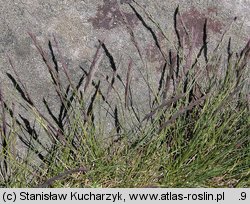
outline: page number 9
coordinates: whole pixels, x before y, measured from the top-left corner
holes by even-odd
[[[238,200],[246,200],[246,192],[241,192],[241,198]]]

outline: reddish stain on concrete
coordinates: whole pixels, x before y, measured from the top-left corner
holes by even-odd
[[[208,35],[213,34],[218,34],[222,33],[222,28],[223,30],[224,25],[221,21],[217,20],[212,17],[216,14],[217,10],[215,7],[208,8],[207,11],[202,12],[193,7],[191,9],[181,14],[181,16],[186,27],[191,34],[192,27],[193,28],[195,33],[197,36],[197,40],[195,46],[198,47],[202,45],[203,43],[203,30],[205,21],[207,18],[207,33]],[[187,38],[187,37],[182,26],[180,22],[179,21],[179,26],[180,34],[181,38]]]
[[[92,23],[93,27],[96,29],[101,29],[110,30],[117,27],[123,24],[123,19],[119,9],[119,6],[116,0],[104,0],[104,4],[100,6],[98,6],[97,12],[95,17],[89,19],[88,21]],[[124,12],[125,17],[126,16],[128,23],[132,26],[136,25],[138,21],[138,19],[135,15],[134,13],[128,13]],[[120,2],[123,3],[128,3],[131,1],[124,1],[124,0]]]

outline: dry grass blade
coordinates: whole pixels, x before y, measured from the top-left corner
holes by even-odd
[[[164,37],[167,42],[171,44],[171,46],[173,46],[177,51],[177,47],[176,46],[170,38],[168,37],[167,36],[165,32],[162,27],[149,12],[146,11],[145,6],[140,4],[137,2],[133,0],[132,0],[144,13],[147,17],[158,29],[163,37]]]
[[[100,85],[100,81],[99,79],[97,86],[95,87],[96,89],[92,97],[91,98],[90,104],[87,110],[87,117],[91,116],[92,117],[92,121],[94,120],[94,116],[93,111],[94,103],[96,99],[97,95],[99,91]]]
[[[127,18],[121,9],[118,7],[120,13],[122,17],[122,18],[127,30],[128,31],[132,42],[136,48],[139,55],[142,61],[143,61],[143,57],[139,46],[136,40],[135,35],[132,28],[127,19]]]
[[[170,84],[171,76],[169,73],[166,78],[165,86],[163,92],[163,99],[164,101],[167,97],[167,94],[170,87]]]
[[[49,59],[47,55],[44,51],[43,49],[38,42],[34,34],[30,32],[28,32],[29,35],[33,41],[33,42],[39,53],[42,57],[43,60],[47,67],[53,81],[54,81],[56,92],[60,99],[63,105],[64,101],[61,91],[62,92],[61,88],[62,89],[58,73],[56,69],[56,73],[55,73],[52,65],[50,64]],[[52,61],[53,59],[53,54],[52,56]],[[54,68],[57,69],[56,67]],[[50,51],[52,51],[51,49]]]
[[[7,57],[11,66],[12,69],[17,79],[16,81],[15,79],[11,74],[7,73],[7,75],[10,79],[18,91],[21,95],[23,99],[31,105],[33,106],[34,104],[29,94],[25,85],[26,84],[23,84],[21,79],[20,78],[12,61],[9,55],[7,55]]]
[[[132,61],[131,59],[130,59],[128,67],[126,80],[125,95],[125,107],[126,109],[128,105],[129,95],[129,90],[131,78]]]
[[[58,66],[59,68],[58,63],[54,52],[51,41],[49,39],[49,44],[48,44],[51,56],[52,56],[52,60],[54,64],[54,67],[56,71],[57,75],[58,75],[59,70]]]
[[[0,103],[2,111],[1,116],[2,114],[2,125],[0,124],[1,142],[3,157],[3,168],[1,168],[1,170],[3,175],[6,176],[7,176],[8,170],[7,151],[8,146],[7,139],[7,126],[5,110],[4,103],[4,98],[2,90],[2,87],[0,83]],[[0,162],[0,167],[1,167],[1,163]]]
[[[169,120],[162,124],[162,125],[159,130],[159,133],[169,125],[175,121],[179,116],[190,110],[194,107],[198,105],[204,101],[206,99],[207,95],[205,96],[204,96],[197,100],[193,102],[187,106],[181,109],[169,119]]]
[[[59,72],[58,63],[57,59],[54,52],[54,49],[53,49],[51,41],[49,41],[48,46],[49,46],[50,54],[52,58],[52,60],[54,64],[55,76],[56,77],[55,79],[53,73],[50,72],[50,74],[54,84],[59,86],[59,88],[61,87],[60,82]]]
[[[175,11],[174,14],[174,27],[178,42],[179,49],[181,47],[182,47],[180,35],[178,28],[177,22],[178,23],[179,10],[179,6],[178,6]]]
[[[186,94],[182,94],[177,96],[176,96],[173,98],[167,101],[165,101],[160,105],[154,109],[143,118],[142,122],[150,118],[160,109],[164,108],[164,107],[168,108],[172,104],[176,102],[180,99],[184,97]]]
[[[175,93],[176,89],[176,86],[174,78],[174,65],[173,58],[171,50],[169,52],[169,72],[166,78],[165,86],[163,92],[163,100],[166,100],[167,96],[167,94],[170,88],[170,83],[172,78],[173,88]]]
[[[100,41],[99,41],[102,45],[102,47],[104,51],[104,52],[108,59],[113,72],[113,77],[112,75],[111,83],[107,82],[109,83],[109,86],[107,92],[107,96],[105,97],[109,97],[110,92],[112,88],[114,88],[115,79],[117,76],[117,78],[121,83],[125,88],[125,86],[124,82],[123,82],[121,77],[118,73],[118,70],[120,66],[120,62],[119,60],[118,67],[116,64],[113,56],[105,44]],[[108,81],[108,79],[106,76],[106,80]]]
[[[227,49],[228,59],[228,65],[229,67],[231,56],[232,58],[233,52],[231,50],[231,42],[232,38],[230,36],[228,43]]]
[[[45,182],[44,183],[37,186],[35,187],[38,188],[46,188],[52,185],[55,181],[60,180],[69,175],[71,175],[75,173],[81,173],[85,174],[87,173],[87,169],[85,167],[81,167],[76,169],[66,171],[60,174],[59,174],[56,176],[49,179]]]
[[[17,78],[17,80],[11,75],[7,73],[8,76],[11,80],[18,91],[21,95],[24,100],[29,104],[31,109],[36,112],[39,116],[40,117],[48,123],[44,127],[47,132],[48,130],[52,133],[51,134],[56,136],[57,137],[56,133],[57,129],[43,113],[35,106],[33,101],[30,96],[25,85],[22,82],[16,70],[12,61],[8,55],[7,55],[10,64]],[[53,71],[50,65],[46,60],[46,56],[39,44],[37,42],[34,35],[30,33],[29,33],[33,40],[36,46],[40,53],[43,57],[45,64],[46,62],[47,67]],[[54,139],[55,138],[51,137],[52,141],[54,141]]]
[[[147,71],[146,72],[146,79],[145,77],[140,69],[138,69],[138,70],[142,77],[148,88],[149,106],[151,107],[152,105],[151,100],[152,102],[152,98],[151,94],[155,95],[154,94],[154,92],[151,87],[149,81],[149,77],[148,68],[147,64],[143,58],[143,56],[138,43],[136,40],[135,35],[131,26],[129,23],[127,18],[120,8],[118,7],[120,13],[122,17],[123,21],[130,36],[130,38],[137,51],[142,62],[144,67],[145,67]],[[132,5],[130,4],[129,4],[130,6]],[[157,97],[156,95],[155,97]]]
[[[90,70],[87,76],[85,85],[84,87],[84,91],[86,91],[89,85],[93,82],[93,78],[95,73],[98,69],[100,63],[103,58],[103,52],[96,61],[94,66],[93,67],[91,66]]]
[[[189,51],[187,56],[186,63],[184,67],[184,75],[185,77],[188,71],[191,67],[192,65],[192,61],[193,53],[195,46],[198,36],[198,34],[195,34],[194,29],[192,26],[192,34],[191,41],[189,47]]]
[[[204,50],[204,54],[205,62],[208,63],[208,50],[207,43],[208,45],[207,40],[207,20],[206,18],[203,28],[203,40]]]
[[[118,72],[120,68],[122,56],[121,56],[119,60],[118,66],[117,66],[116,70],[112,69],[113,71],[111,82],[109,82],[108,77],[105,78],[109,85],[107,91],[106,98],[108,99],[110,93],[112,89],[114,89],[115,78],[117,77],[122,84],[124,86],[125,86],[122,80],[120,74],[119,76]]]
[[[153,30],[145,21],[143,18],[138,12],[135,8],[135,7],[130,4],[129,5],[133,11],[136,15],[137,17],[145,28],[150,32],[152,36],[156,46],[159,50],[161,54],[165,61],[166,58],[164,53],[159,42],[155,32]]]
[[[245,69],[249,61],[250,57],[250,41],[249,39],[246,45],[242,51],[241,51],[239,59],[238,64],[239,65],[236,71],[237,82],[237,86],[239,84],[243,73],[244,67]]]
[[[30,32],[28,32],[29,35],[33,41],[33,42],[35,46],[39,52],[43,59],[43,60],[51,73],[52,73],[54,78],[56,78],[55,74],[52,67],[49,62],[48,56],[47,55],[39,44],[34,34]]]
[[[121,125],[119,121],[118,112],[118,110],[116,106],[114,112],[115,125],[116,131],[118,135],[119,135],[119,134],[121,130]]]
[[[1,131],[1,135],[4,137],[6,136],[7,130],[6,119],[5,114],[4,99],[2,88],[1,82],[0,84],[0,106],[2,110],[2,115],[1,113],[2,117],[2,123],[0,131]]]
[[[90,83],[92,80],[94,74],[98,67],[100,62],[101,62],[102,58],[103,55],[101,54],[100,56],[100,50],[102,46],[102,43],[99,43],[99,45],[94,56],[92,63],[90,67],[89,73],[88,73],[85,84],[84,88],[84,92],[86,92],[87,89],[91,83]]]
[[[237,19],[237,17],[235,17],[227,26],[224,30],[223,34],[221,36],[220,40],[217,42],[219,42],[215,48],[212,52],[215,53],[219,50],[219,48],[223,43],[224,39],[226,35],[230,30],[233,24]]]
[[[117,71],[117,67],[113,56],[110,51],[109,51],[107,47],[104,43],[105,42],[101,42],[99,39],[99,42],[101,45],[105,53],[109,60],[111,67],[114,73],[115,72]]]
[[[113,77],[111,81],[111,85],[113,86],[115,82],[115,78],[114,77],[116,76],[118,80],[122,83],[123,86],[125,86],[120,75],[116,73],[119,71],[117,71],[119,67],[119,65],[118,63],[118,67],[117,67],[113,56],[109,50],[108,49],[106,45],[102,42],[100,42],[102,45],[102,47],[106,56],[108,57],[110,65],[113,71]]]
[[[63,70],[70,84],[70,85],[73,89],[74,90],[75,88],[71,80],[71,78],[68,72],[67,64],[66,64],[64,59],[63,58],[62,54],[59,48],[58,42],[55,36],[53,34],[54,41],[58,52],[60,57],[61,62],[63,69]]]
[[[157,95],[154,100],[152,105],[153,107],[155,103],[159,104],[160,100],[159,102],[159,96],[162,89],[164,83],[164,79],[166,71],[167,66],[167,62],[164,62],[163,66],[162,64],[161,67],[161,71],[162,69],[161,74],[159,81],[158,90]],[[163,95],[165,95],[164,91],[165,92],[164,90],[163,90]],[[168,76],[167,77],[168,79]],[[163,98],[164,100],[164,97]]]
[[[118,69],[115,71],[113,71],[112,78],[110,82],[109,81],[108,77],[106,77],[106,80],[109,85],[107,91],[106,98],[108,98],[112,89],[114,89],[114,86],[113,86],[115,82],[115,78],[117,75],[117,73]]]

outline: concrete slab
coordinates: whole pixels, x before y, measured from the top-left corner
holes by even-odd
[[[155,32],[163,49],[167,50],[172,45],[164,39],[153,23],[149,21],[143,13],[143,9],[150,13],[163,30],[165,30],[171,42],[175,42],[176,38],[173,32],[173,15],[177,6],[179,6],[183,21],[190,31],[193,27],[198,36],[196,47],[202,45],[203,29],[205,19],[207,19],[208,36],[210,41],[215,43],[230,23],[237,17],[237,21],[233,25],[229,33],[232,37],[232,42],[233,46],[239,47],[248,42],[250,30],[250,0],[170,0],[166,1],[162,0],[135,0],[141,7],[131,0],[21,0],[0,0],[0,80],[5,88],[12,86],[6,76],[6,72],[13,72],[6,57],[6,53],[12,58],[18,72],[32,94],[36,103],[40,106],[43,97],[46,97],[51,105],[56,109],[56,97],[52,88],[47,70],[38,53],[27,32],[31,32],[35,34],[38,40],[48,53],[48,40],[53,39],[53,34],[58,40],[61,51],[70,71],[72,78],[77,79],[81,76],[82,72],[79,68],[79,64],[88,70],[95,51],[98,44],[98,39],[104,40],[107,47],[112,54],[117,65],[121,63],[119,71],[122,76],[125,77],[128,63],[128,57],[132,58],[134,62],[134,66],[138,69],[142,66],[141,62],[134,46],[130,39],[129,34],[122,20],[122,16],[119,9],[122,10],[132,28],[139,43],[144,59],[147,60],[149,69],[154,73],[151,77],[154,83],[155,78],[159,78],[161,56],[152,36],[142,24],[128,3],[131,3],[145,19],[146,22]],[[145,85],[138,70],[133,72],[133,76],[132,83],[139,103],[144,103],[147,101]],[[102,76],[101,73],[105,73],[105,75],[111,75],[112,71],[107,58],[103,59],[99,72],[95,76]],[[212,50],[209,46],[208,53]],[[41,108],[45,111],[44,107]]]

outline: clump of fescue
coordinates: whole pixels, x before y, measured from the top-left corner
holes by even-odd
[[[10,57],[9,61],[15,75],[7,74],[20,95],[22,99],[16,102],[32,115],[31,120],[15,113],[14,109],[15,103],[10,106],[3,96],[2,86],[0,88],[1,130],[1,179],[0,186],[7,187],[144,187],[148,186],[171,187],[249,187],[249,171],[250,167],[249,152],[249,129],[250,120],[248,94],[249,82],[247,65],[250,53],[250,40],[243,49],[236,53],[231,51],[231,37],[228,42],[228,48],[225,52],[222,47],[225,43],[224,35],[212,54],[207,53],[207,44],[206,40],[195,57],[194,45],[196,38],[195,33],[191,32],[187,50],[183,47],[177,27],[179,12],[177,7],[174,17],[174,23],[177,39],[176,52],[177,56],[174,63],[169,49],[169,58],[161,47],[153,30],[142,17],[134,6],[130,5],[132,9],[145,27],[151,34],[160,52],[160,57],[164,59],[162,72],[156,94],[145,77],[145,88],[148,89],[150,111],[142,117],[133,98],[131,75],[134,65],[130,58],[127,68],[127,74],[124,78],[119,74],[113,57],[104,43],[100,41],[89,71],[82,69],[83,73],[76,84],[71,78],[55,37],[49,44],[50,55],[45,52],[33,34],[29,33],[48,70],[59,101],[58,106],[59,114],[54,113],[46,99],[42,100],[49,114],[44,114],[35,104],[30,94],[22,82]],[[106,93],[102,88],[103,81],[96,81],[92,74],[98,69],[100,59],[104,53],[109,60],[113,72],[110,82],[107,76],[108,88]],[[147,73],[147,64],[140,49],[132,28],[127,24],[126,17],[121,11],[126,27],[129,32],[133,44],[138,52]],[[13,138],[17,138],[27,147],[26,156],[20,155],[13,144]],[[117,88],[117,79],[124,86],[123,97]],[[222,67],[226,67],[225,73],[218,75],[218,70]],[[221,57],[227,57],[227,64],[222,64]],[[148,20],[155,23],[150,14],[146,13]],[[67,83],[61,79],[62,73],[66,77]],[[43,134],[39,136],[38,129],[42,130]],[[164,34],[160,27],[156,24],[158,28]]]

